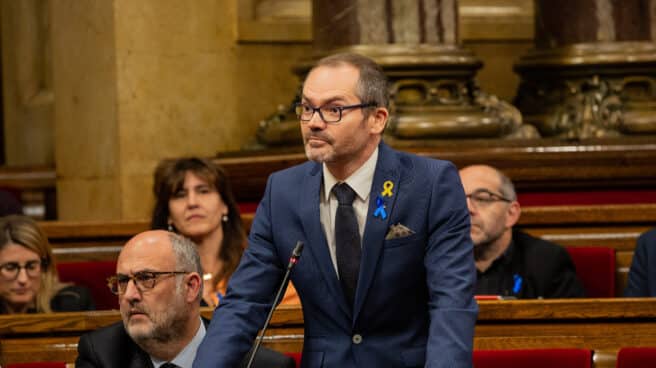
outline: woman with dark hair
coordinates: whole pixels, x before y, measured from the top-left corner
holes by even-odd
[[[228,280],[237,267],[247,242],[238,206],[232,193],[228,179],[223,169],[209,160],[197,158],[183,158],[163,161],[155,169],[154,190],[156,201],[151,224],[152,229],[167,229],[178,233],[191,239],[197,244],[204,273],[203,277],[204,281],[203,300],[207,305],[215,307],[225,293]],[[294,288],[290,284],[283,299],[283,304],[300,304]]]
[[[29,313],[60,311],[70,311],[93,310],[94,306],[90,293],[86,288],[69,285],[60,282],[48,239],[35,221],[28,217],[17,215],[11,215],[0,218],[0,314]]]

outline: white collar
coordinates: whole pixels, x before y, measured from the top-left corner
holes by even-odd
[[[342,182],[347,183],[356,193],[361,200],[366,201],[370,193],[377,161],[379,151],[377,146],[374,151],[364,164]],[[324,162],[323,167],[324,199],[328,201],[333,187],[340,182],[330,173]]]
[[[191,368],[196,355],[197,350],[206,333],[205,325],[201,317],[201,322],[199,327],[195,335],[192,339],[180,352],[175,358],[169,361],[165,361],[157,359],[151,356],[150,357],[154,367],[158,368],[166,362],[170,362],[182,368]]]

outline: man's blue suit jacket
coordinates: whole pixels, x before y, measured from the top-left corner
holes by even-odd
[[[625,297],[652,297],[656,296],[656,228],[644,233],[638,238],[628,278],[627,286],[624,293]]]
[[[238,268],[230,280],[227,293],[215,313],[207,335],[199,349],[194,367],[234,367],[249,349],[257,332],[262,326],[295,244],[300,240],[305,243],[305,249],[291,277],[302,302],[305,329],[302,367],[471,367],[474,326],[478,310],[473,297],[475,274],[469,217],[464,194],[457,171],[451,163],[399,152],[381,143],[369,201],[369,207],[362,243],[362,260],[353,309],[347,305],[328,248],[320,220],[319,199],[322,183],[322,164],[308,162],[271,175],[251,228],[248,247]],[[373,216],[377,208],[376,199],[384,190],[386,181],[393,183],[392,196],[383,196],[386,216]],[[391,225],[401,224],[415,232],[410,236],[389,240],[385,239]]]

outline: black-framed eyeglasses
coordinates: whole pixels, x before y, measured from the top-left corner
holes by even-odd
[[[479,189],[465,196],[470,200],[470,202],[476,206],[483,207],[487,206],[495,202],[505,202],[509,203],[514,200],[507,198],[500,194],[498,194],[486,189]]]
[[[107,278],[107,285],[111,292],[117,295],[125,293],[129,281],[132,280],[139,291],[143,292],[154,288],[160,277],[178,275],[190,273],[186,271],[140,271],[131,276],[122,274],[118,274]]]
[[[364,108],[377,106],[375,103],[363,103],[345,106],[333,105],[326,105],[318,107],[313,107],[306,103],[297,103],[295,107],[295,111],[298,117],[301,122],[307,122],[311,120],[315,112],[318,112],[321,119],[327,123],[337,123],[341,121],[344,110],[359,108]]]
[[[8,281],[12,281],[16,279],[22,269],[25,269],[27,276],[31,278],[35,278],[39,277],[43,268],[45,268],[45,261],[41,260],[32,260],[34,261],[29,261],[22,265],[17,262],[8,262],[0,265],[0,274],[2,278]]]

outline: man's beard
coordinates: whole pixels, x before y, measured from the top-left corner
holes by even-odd
[[[485,238],[480,242],[474,245],[474,255],[475,261],[484,261],[488,260],[495,251],[498,246],[497,241],[503,236],[503,232],[492,235],[485,233]]]
[[[304,147],[306,156],[309,160],[314,161],[320,163],[329,162],[333,159],[334,151],[323,152],[319,153],[316,148],[311,148],[308,144],[309,139],[312,137],[316,137],[322,140],[332,149],[333,142],[332,138],[327,136],[322,132],[312,132],[306,136],[304,140]]]
[[[188,317],[185,312],[181,313],[179,312],[172,314],[167,313],[162,321],[154,321],[152,327],[149,331],[137,332],[128,330],[128,332],[134,341],[141,346],[147,346],[151,344],[164,344],[176,341],[181,337],[181,332],[185,331],[185,327]]]
[[[492,243],[486,242],[474,246],[474,257],[475,261],[482,261],[487,260],[486,254],[487,255],[491,253],[491,249]]]
[[[188,314],[186,306],[182,299],[182,295],[176,295],[173,302],[165,312],[159,315],[154,320],[152,314],[147,310],[143,310],[151,320],[151,325],[149,329],[144,330],[142,325],[136,328],[132,327],[126,322],[124,323],[126,331],[137,344],[147,351],[149,346],[155,346],[168,343],[179,340],[184,332],[188,318]],[[136,305],[137,310],[143,309]]]

